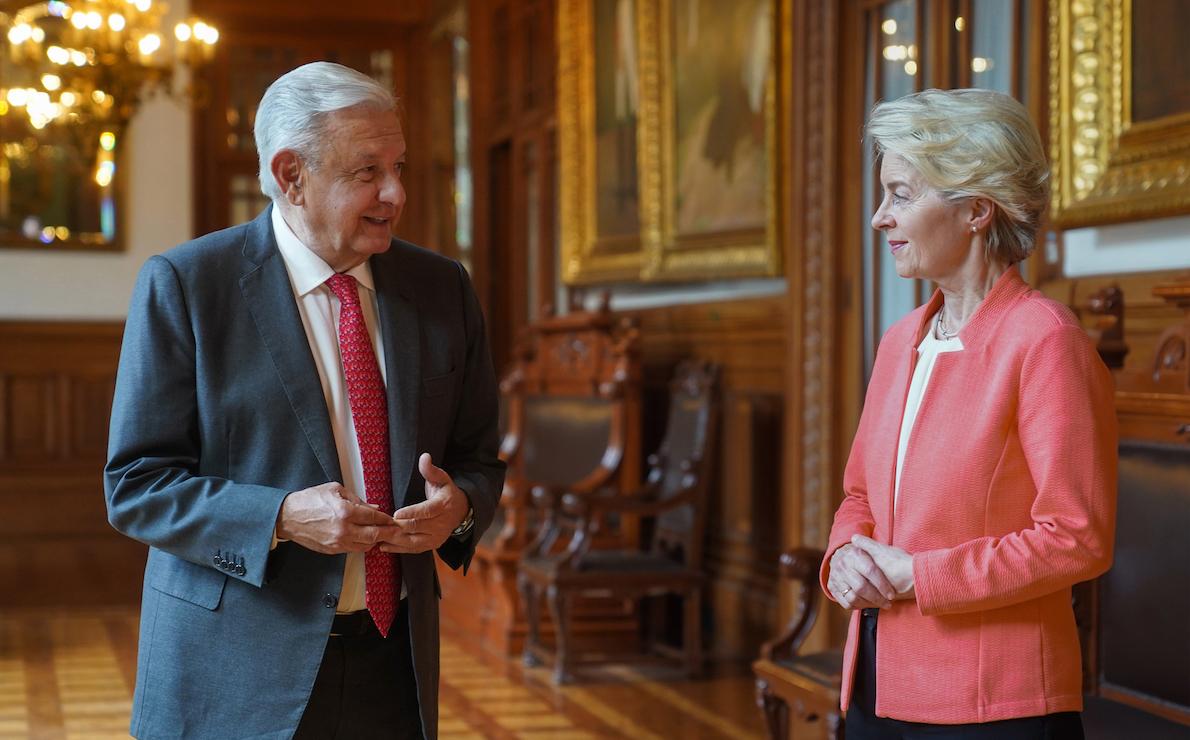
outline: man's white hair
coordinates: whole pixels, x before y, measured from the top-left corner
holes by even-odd
[[[373,79],[351,68],[331,62],[314,62],[299,67],[281,76],[269,86],[261,100],[255,119],[254,136],[259,158],[259,180],[263,194],[274,200],[283,196],[271,170],[271,162],[276,153],[284,149],[294,150],[310,168],[317,168],[320,162],[328,114],[344,109],[362,106],[383,110],[396,110],[396,100],[392,92]]]

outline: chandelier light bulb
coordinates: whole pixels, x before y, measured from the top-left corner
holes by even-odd
[[[191,27],[185,23],[179,23],[175,26],[174,33],[178,41],[184,43],[190,40],[192,33]]]
[[[151,55],[159,49],[161,45],[161,37],[154,33],[150,33],[141,38],[138,44],[138,48],[143,55]]]
[[[78,96],[73,91],[65,91],[61,93],[59,100],[61,104],[67,107],[72,107],[78,103]]]
[[[114,161],[108,160],[99,163],[95,176],[95,180],[100,187],[106,187],[110,185],[112,181],[115,169]]]
[[[106,151],[113,151],[115,147],[116,137],[114,133],[110,131],[104,131],[100,136],[99,140],[101,148]]]
[[[52,74],[44,74],[41,78],[41,83],[45,90],[52,91],[58,90],[61,86],[61,79],[58,75]]]
[[[14,45],[18,45],[23,43],[31,37],[32,33],[32,29],[26,24],[18,24],[9,29],[7,35],[8,41]]]
[[[86,65],[88,61],[88,57],[85,52],[78,50],[69,50],[69,61],[76,66],[81,67]]]
[[[108,24],[111,30],[118,32],[124,30],[126,24],[126,20],[122,14],[116,13],[112,13],[108,18]]]
[[[71,25],[80,30],[84,29],[87,25],[88,19],[86,13],[77,11],[71,14],[70,19]]]
[[[89,29],[96,30],[102,28],[104,19],[100,13],[96,11],[92,11],[86,14],[86,24]]]
[[[142,13],[146,12],[150,9],[151,5],[151,0],[134,0],[134,6]]]
[[[102,90],[98,90],[98,89],[92,92],[92,99],[95,103],[100,104],[104,103],[106,99],[106,93]]]
[[[24,107],[28,101],[28,92],[23,88],[11,88],[6,95],[7,102],[14,107]]]

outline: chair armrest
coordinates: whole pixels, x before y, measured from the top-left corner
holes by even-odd
[[[562,497],[567,493],[568,488],[564,486],[551,485],[545,484],[534,484],[530,490],[530,500],[535,507],[550,510],[556,510]]]
[[[654,517],[664,512],[693,502],[694,490],[689,487],[680,493],[662,500],[656,498],[656,488],[647,488],[631,494],[605,496],[568,492],[562,498],[562,508],[568,513],[582,517],[595,517],[608,513],[617,513],[630,514],[647,517]]]
[[[793,616],[782,633],[762,646],[761,653],[763,658],[774,661],[789,660],[796,656],[798,650],[810,632],[817,618],[819,602],[818,572],[825,553],[821,550],[807,547],[800,547],[781,553],[778,571],[780,576],[799,581],[801,586]]]

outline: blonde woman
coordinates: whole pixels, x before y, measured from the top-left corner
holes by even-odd
[[[932,281],[937,287],[930,301],[899,321],[882,338],[844,478],[845,497],[835,517],[820,580],[827,595],[853,612],[844,658],[842,701],[849,738],[1082,738],[1081,654],[1071,604],[1071,585],[1104,573],[1111,563],[1115,513],[1117,433],[1110,376],[1069,309],[1034,292],[1022,279],[1018,265],[1030,253],[1049,194],[1048,168],[1037,131],[1020,103],[1005,95],[983,90],[927,91],[875,106],[865,132],[879,158],[883,198],[871,221],[883,233],[900,277]]]

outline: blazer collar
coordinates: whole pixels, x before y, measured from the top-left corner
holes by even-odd
[[[972,317],[959,333],[964,349],[973,349],[986,343],[1004,316],[1019,300],[1030,292],[1031,288],[1021,277],[1018,265],[1011,265],[996,281]],[[930,330],[934,316],[943,304],[943,295],[940,289],[936,289],[920,315],[917,329],[911,336],[912,347],[916,348],[926,332]]]
[[[290,404],[328,481],[341,481],[342,477],[331,425],[318,374],[293,293],[290,280],[273,235],[270,206],[247,226],[242,252],[246,261],[245,270],[240,279],[241,291],[263,343],[270,354]]]
[[[417,498],[418,487],[409,485],[420,450],[418,438],[421,376],[420,361],[421,327],[415,289],[407,270],[400,264],[401,242],[394,241],[388,252],[372,256],[372,274],[375,286],[388,383],[387,400],[389,418],[390,458],[394,504],[399,508]],[[407,498],[407,493],[414,493],[414,499]]]

